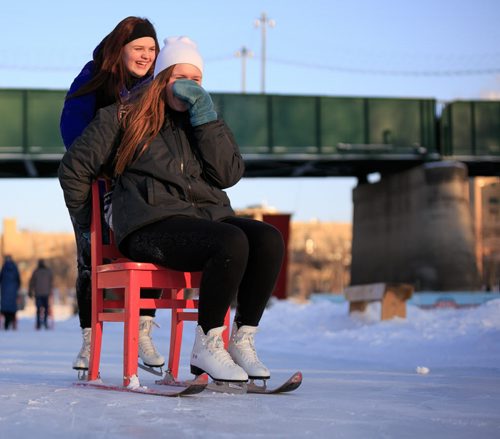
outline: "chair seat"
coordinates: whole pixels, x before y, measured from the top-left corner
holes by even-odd
[[[126,261],[121,262],[115,262],[113,263],[100,265],[96,267],[96,272],[101,273],[115,271],[129,270],[152,271],[173,271],[157,264],[141,262]],[[183,271],[178,273],[183,274]]]

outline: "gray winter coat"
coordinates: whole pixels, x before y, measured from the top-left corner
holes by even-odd
[[[113,227],[118,245],[131,233],[144,226],[172,216],[187,216],[219,221],[235,214],[223,189],[236,185],[244,173],[244,163],[231,131],[221,119],[195,127],[190,125],[187,113],[170,112],[167,117],[164,126],[143,154],[137,159],[116,179],[112,197]],[[100,109],[96,117],[65,154],[59,168],[59,178],[67,206],[82,232],[90,229],[90,192],[92,182],[104,172],[109,172],[119,140],[120,132],[117,105]]]
[[[47,267],[38,267],[33,273],[30,280],[29,289],[29,293],[30,297],[47,297],[51,295],[53,278],[52,271]]]

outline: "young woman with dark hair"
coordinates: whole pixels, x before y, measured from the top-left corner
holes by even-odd
[[[115,103],[123,104],[133,96],[140,93],[152,78],[156,56],[160,50],[154,27],[148,19],[130,16],[124,19],[101,41],[94,51],[93,60],[87,63],[73,82],[67,95],[61,117],[60,127],[63,140],[67,149],[71,149],[75,141],[94,118],[98,110]],[[83,341],[81,349],[73,363],[73,369],[84,370],[88,369],[91,331],[91,317],[90,246],[87,232],[78,227],[72,216],[77,246],[77,258],[78,272],[76,286],[76,291]],[[164,357],[158,353],[151,340],[154,310],[141,310],[139,349],[141,359],[147,366],[158,367],[164,365]],[[149,291],[143,294],[149,297],[157,297],[157,293]]]

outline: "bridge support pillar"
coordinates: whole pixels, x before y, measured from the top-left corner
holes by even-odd
[[[353,192],[354,211],[351,280],[352,285],[380,282],[401,282],[413,284],[416,290],[457,291],[473,291],[481,288],[475,254],[475,240],[469,198],[469,186],[467,168],[459,162],[436,162],[423,165],[401,173],[385,176],[378,183],[358,185]]]

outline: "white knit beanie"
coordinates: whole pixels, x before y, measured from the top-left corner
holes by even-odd
[[[157,57],[154,72],[154,77],[164,70],[173,65],[182,63],[195,65],[203,74],[203,60],[199,52],[196,44],[189,38],[185,36],[176,36],[165,38],[164,42],[164,46],[160,51]]]

